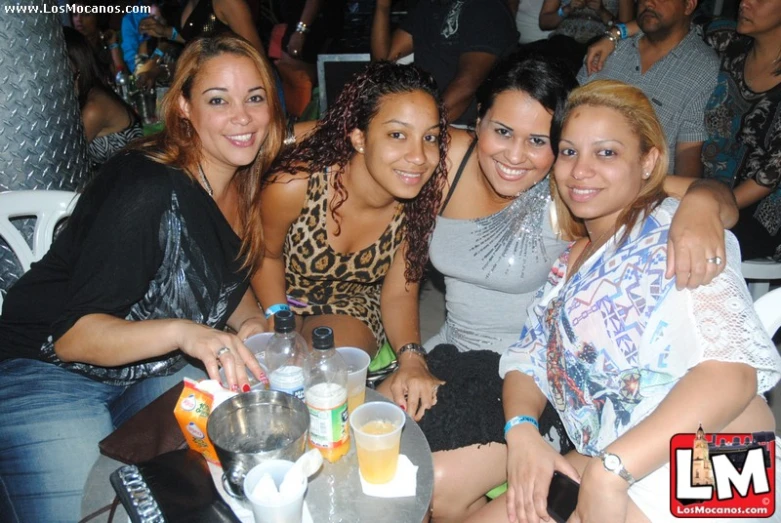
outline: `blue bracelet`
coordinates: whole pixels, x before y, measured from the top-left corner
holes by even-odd
[[[156,48],[153,52],[153,56],[158,56],[162,58],[166,55],[165,54],[160,48]]]
[[[618,23],[614,25],[619,29],[620,35],[620,39],[622,40],[627,38],[628,37],[628,33],[627,29],[626,24],[622,23]]]
[[[176,28],[174,27],[172,27],[172,34],[170,40],[175,41],[177,41],[176,40],[178,36],[178,32]]]
[[[288,305],[283,303],[278,303],[280,304],[275,304],[269,307],[265,311],[265,316],[267,319],[269,318],[278,312],[284,310],[289,311],[290,309]]]
[[[120,47],[118,43],[113,43],[109,45],[108,48],[110,50],[116,49]]]
[[[539,431],[539,424],[537,420],[530,416],[516,416],[507,421],[504,428],[504,434],[506,439],[508,431],[517,425],[525,423],[529,423],[535,426]]]
[[[557,15],[561,18],[565,18],[566,16],[566,15],[563,10],[563,6],[560,6],[557,12]]]

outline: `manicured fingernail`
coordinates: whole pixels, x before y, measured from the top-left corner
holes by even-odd
[[[242,388],[242,391],[245,392],[245,393],[250,391],[251,389],[249,384],[244,384]]]
[[[403,405],[399,405],[402,410],[406,412],[406,407]]]
[[[237,384],[235,384],[231,386],[231,390],[234,392],[238,392],[239,388]]]

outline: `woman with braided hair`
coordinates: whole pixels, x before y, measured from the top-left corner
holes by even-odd
[[[252,285],[268,318],[283,308],[296,312],[299,330],[309,342],[313,328],[327,324],[334,330],[337,346],[357,346],[372,355],[388,340],[402,357],[405,346],[418,347],[420,342],[417,301],[419,285],[427,258],[428,244],[445,182],[447,127],[434,79],[414,66],[375,62],[350,82],[324,117],[302,142],[282,156],[266,180],[255,209],[264,231],[265,256]]]

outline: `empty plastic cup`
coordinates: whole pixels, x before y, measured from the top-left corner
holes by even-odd
[[[307,479],[300,471],[285,482],[285,476],[295,463],[284,460],[268,460],[252,468],[247,474],[244,481],[244,493],[251,506],[256,523],[301,523],[303,516],[303,507],[304,497],[307,487]]]
[[[364,480],[369,483],[379,484],[386,483],[392,480],[396,473],[400,446],[401,432],[407,417],[402,409],[393,403],[381,401],[366,403],[356,408],[350,416],[350,425],[354,432],[354,438],[360,471]]]
[[[365,391],[368,367],[371,361],[371,359],[367,353],[361,349],[350,347],[340,347],[335,350],[341,355],[348,367],[348,412],[352,412],[365,401]]]
[[[266,355],[265,351],[273,333],[264,332],[256,334],[247,338],[244,342],[245,346],[252,352],[260,365],[263,372],[263,379],[259,382],[248,368],[247,370],[248,380],[251,390],[264,390],[269,389],[268,370],[265,364],[265,359]],[[221,385],[225,387],[227,383],[223,368],[220,368],[219,372]]]

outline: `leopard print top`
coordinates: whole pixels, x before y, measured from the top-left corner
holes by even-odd
[[[404,208],[400,205],[390,224],[375,243],[359,251],[346,254],[335,252],[328,244],[326,221],[328,210],[328,173],[315,173],[310,176],[308,186],[308,198],[300,215],[292,224],[285,239],[284,254],[288,300],[292,311],[300,315],[346,314],[360,320],[369,327],[376,339],[378,348],[385,344],[386,338],[382,324],[380,308],[380,297],[383,280],[403,239]]]

